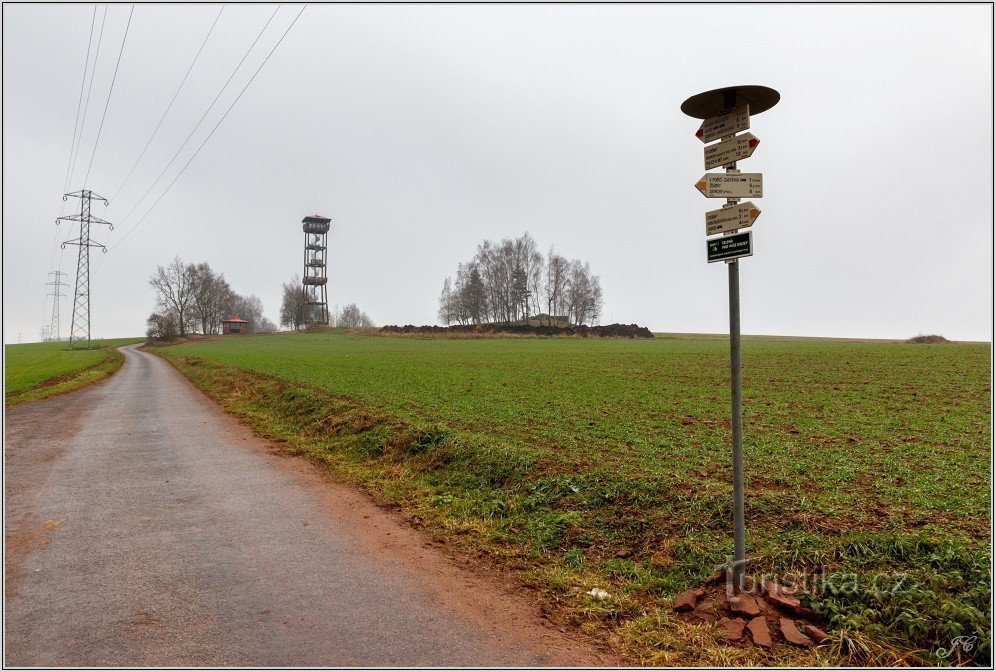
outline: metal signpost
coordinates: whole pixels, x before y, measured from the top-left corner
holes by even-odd
[[[751,156],[760,141],[750,132],[734,136],[731,140],[726,140],[707,146],[704,151],[705,169],[708,170],[719,166],[723,166]]]
[[[694,185],[704,195],[709,198],[725,198],[729,199],[752,198],[759,198],[763,196],[763,179],[761,173],[742,173],[735,169],[728,168],[726,173],[707,173]],[[734,161],[726,165],[735,165]]]
[[[740,198],[760,198],[763,194],[761,173],[739,173],[735,161],[751,156],[759,140],[750,133],[736,135],[750,127],[750,116],[759,114],[773,107],[781,99],[778,92],[767,87],[750,85],[717,89],[692,96],[680,106],[683,113],[703,121],[695,135],[706,144],[704,155],[706,169],[725,165],[726,173],[708,173],[694,185],[707,198],[727,198],[726,207],[706,213],[706,236],[733,232],[734,234],[706,240],[707,262],[727,261],[729,273],[730,345],[732,427],[734,554],[732,572],[732,585],[737,591],[744,588],[745,560],[744,483],[743,464],[739,284],[739,258],[753,255],[752,232],[737,233],[738,229],[750,227],[761,212],[753,203],[739,204]],[[722,141],[709,146],[715,140]]]
[[[730,109],[726,108],[705,118],[695,135],[705,143],[709,143],[717,139],[733,135],[738,132],[749,128],[749,113],[747,105],[740,105]]]
[[[755,206],[753,202],[725,206],[721,209],[705,212],[706,236],[735,231],[741,228],[750,228],[761,213],[760,209]]]

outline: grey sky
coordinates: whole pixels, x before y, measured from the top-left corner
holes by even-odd
[[[923,333],[989,341],[992,316],[993,202],[992,7],[988,5],[886,6],[570,6],[357,6],[311,5],[218,130],[150,216],[102,260],[93,280],[93,332],[101,337],[141,334],[154,299],[145,279],[171,257],[210,262],[240,293],[259,295],[271,320],[278,316],[281,283],[300,271],[303,215],[330,215],[330,303],[355,302],[379,323],[434,323],[441,281],[483,241],[530,232],[542,248],[589,260],[606,293],[603,322],[636,322],[657,331],[726,332],[726,265],[705,263],[703,213],[722,202],[703,198],[692,186],[704,172],[696,121],[681,114],[679,104],[691,94],[731,84],[762,84],[780,90],[782,103],[751,121],[761,145],[740,168],[766,176],[762,213],[754,227],[755,255],[740,264],[744,333],[898,338]],[[51,311],[43,288],[51,263],[93,5],[3,5],[3,304],[5,342],[36,340]],[[220,6],[137,5],[87,188],[111,198],[155,126]],[[119,196],[94,213],[117,224],[109,243],[117,244],[182,167],[299,10],[284,5],[207,121],[150,197],[122,223],[210,102],[276,6],[228,5],[158,137]],[[72,190],[81,188],[130,7],[111,5]],[[55,252],[55,264],[75,278],[75,247]],[[72,303],[62,302],[63,334],[68,330]],[[58,240],[76,236],[63,224]]]

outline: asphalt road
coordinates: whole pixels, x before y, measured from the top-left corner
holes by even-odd
[[[304,459],[283,457],[228,417],[161,359],[128,347],[124,366],[109,380],[81,391],[7,409],[5,451],[6,665],[19,666],[510,666],[618,664],[587,641],[546,621],[535,606],[499,579],[458,563],[418,533],[347,486],[332,483]]]

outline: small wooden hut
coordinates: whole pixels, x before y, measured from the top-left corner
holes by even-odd
[[[231,316],[233,317],[221,320],[222,332],[224,334],[249,334],[249,322],[240,318],[236,315]]]

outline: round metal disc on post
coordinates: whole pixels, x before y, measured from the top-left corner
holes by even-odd
[[[750,116],[755,116],[773,107],[780,99],[780,94],[775,90],[768,87],[756,85],[744,85],[742,86],[726,87],[697,94],[684,101],[681,106],[681,111],[687,115],[699,119],[704,119],[721,115],[733,107],[746,103],[750,106]]]

